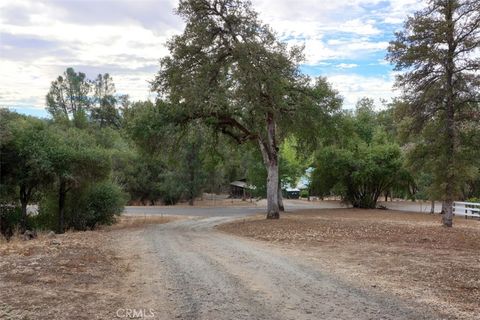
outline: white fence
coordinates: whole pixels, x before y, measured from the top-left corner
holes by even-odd
[[[480,218],[480,203],[468,202],[454,202],[453,205],[453,213],[456,215],[468,217],[476,217]]]

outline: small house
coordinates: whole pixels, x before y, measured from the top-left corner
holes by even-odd
[[[245,178],[240,180],[234,181],[230,183],[230,197],[233,198],[239,198],[243,199],[250,198],[251,196],[251,191],[253,187],[248,185]]]

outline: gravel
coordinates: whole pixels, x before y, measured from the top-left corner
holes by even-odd
[[[128,256],[135,252],[136,259],[132,261],[132,272],[126,283],[132,285],[130,307],[150,309],[155,310],[155,319],[347,319],[440,319],[445,317],[432,313],[420,305],[378,292],[372,279],[373,286],[357,287],[315,267],[299,254],[273,245],[226,234],[213,228],[217,225],[236,218],[216,216],[177,221],[160,225],[152,225],[119,240],[120,249]]]

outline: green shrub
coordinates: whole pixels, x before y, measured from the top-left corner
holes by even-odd
[[[65,209],[65,229],[82,230],[93,229],[99,225],[109,225],[115,222],[115,217],[121,214],[127,199],[126,195],[119,186],[109,181],[106,181],[73,190],[67,194]],[[39,212],[37,216],[33,217],[34,223],[37,229],[55,230],[58,222],[58,194],[51,190],[40,203]]]
[[[111,182],[102,182],[104,183],[93,184],[86,192],[83,206],[86,226],[91,229],[95,228],[96,225],[111,225],[115,220],[115,216],[119,216],[122,212],[127,199],[126,196],[119,186]]]
[[[303,198],[308,198],[309,196],[309,191],[305,189],[304,189],[300,191],[300,197]]]
[[[480,198],[475,197],[471,197],[471,198],[466,199],[466,202],[469,202],[480,203]]]
[[[52,192],[45,193],[39,204],[38,214],[34,216],[30,219],[34,229],[41,230],[56,230],[58,222],[58,197],[56,192],[50,191]]]
[[[179,181],[178,175],[172,172],[164,175],[162,183],[160,189],[161,199],[165,205],[175,205],[182,197],[185,192],[185,187],[180,184]]]
[[[5,204],[0,204],[0,235],[3,236],[8,240],[11,238],[15,230],[20,223],[21,217],[21,207]]]

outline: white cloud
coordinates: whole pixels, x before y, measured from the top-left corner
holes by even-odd
[[[341,64],[337,64],[336,67],[342,69],[348,69],[357,67],[359,65],[352,63],[339,63]]]
[[[354,107],[357,101],[362,98],[365,97],[373,98],[377,103],[382,99],[390,100],[390,98],[395,97],[398,93],[392,90],[394,79],[393,73],[386,76],[379,76],[375,77],[371,76],[363,76],[355,74],[351,74],[331,75],[326,77],[332,85],[344,98],[344,107],[349,109]]]
[[[137,8],[134,2],[127,1],[110,3],[99,1],[86,3],[81,1],[51,1],[45,2],[20,0],[7,5],[4,1],[0,6],[0,31],[3,35],[0,70],[0,104],[4,106],[31,106],[42,109],[45,107],[45,97],[51,82],[69,66],[86,73],[88,77],[93,78],[99,73],[109,72],[113,76],[118,93],[127,93],[134,99],[145,99],[151,96],[148,81],[153,79],[160,58],[168,53],[165,44],[167,39],[182,30],[182,23],[179,18],[174,16],[171,9],[173,5],[172,1],[140,1]],[[81,19],[91,19],[88,23],[76,20],[75,14],[80,10],[91,11]],[[156,26],[148,10],[158,12],[157,20],[166,22]],[[102,6],[106,10],[111,9],[105,15],[95,18]],[[150,26],[146,26],[144,15],[153,21]],[[108,21],[113,15],[119,21]],[[141,7],[148,3],[150,8]],[[137,17],[131,15],[137,11]],[[161,10],[163,6],[169,10]]]
[[[167,54],[165,43],[171,36],[182,31],[184,23],[172,13],[177,0],[144,0],[138,1],[118,0],[17,0],[0,2],[0,31],[3,35],[0,56],[0,105],[22,105],[44,108],[44,98],[52,81],[67,68],[71,66],[93,78],[98,73],[109,72],[115,80],[117,92],[130,94],[133,99],[145,99],[152,96],[148,83],[158,69],[158,59]],[[388,45],[386,41],[378,40],[383,31],[379,23],[399,24],[408,13],[421,6],[417,0],[391,0],[385,10],[377,9],[384,5],[385,0],[349,0],[329,1],[307,0],[253,0],[253,4],[263,21],[269,24],[280,36],[291,44],[305,44],[306,64],[316,66],[330,64],[340,70],[351,70],[359,63],[339,63],[338,59],[354,60],[363,58],[373,53],[383,52]],[[386,96],[391,80],[349,75],[332,75],[331,81],[340,89],[348,104],[371,91],[373,95]]]

